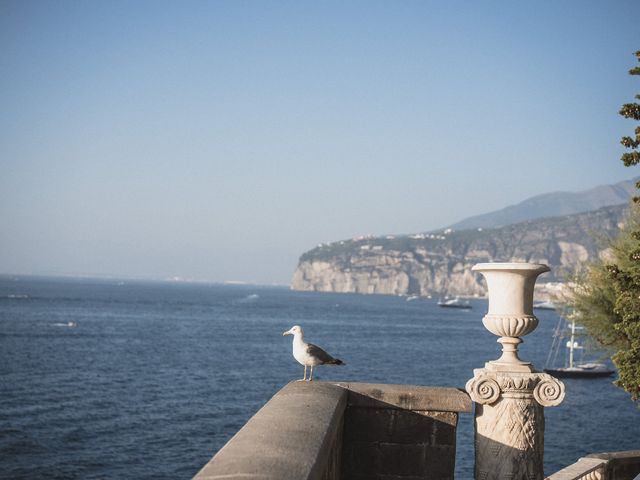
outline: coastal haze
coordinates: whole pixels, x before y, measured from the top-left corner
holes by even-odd
[[[0,116],[0,273],[77,275],[289,284],[299,256],[318,244],[360,236],[429,231],[548,192],[575,192],[628,179],[631,175],[617,159],[622,151],[617,139],[631,128],[616,112],[621,104],[632,99],[638,87],[627,74],[640,40],[636,23],[640,10],[638,2],[549,2],[526,5],[507,2],[489,4],[432,2],[375,3],[368,2],[278,3],[212,2],[124,2],[92,3],[7,1],[0,4],[0,98],[3,106]]]

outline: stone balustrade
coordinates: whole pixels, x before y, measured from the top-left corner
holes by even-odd
[[[606,462],[603,460],[583,457],[575,463],[566,467],[545,479],[546,480],[604,480],[604,466]]]
[[[559,471],[545,478],[545,480],[635,480],[640,477],[640,450],[619,452],[591,454],[581,458],[575,463],[566,467]]]
[[[291,382],[276,394],[201,470],[194,478],[198,480],[217,480],[235,478],[250,480],[336,480],[340,478],[385,480],[454,479],[457,422],[459,412],[471,412],[471,401],[465,392],[454,388],[377,384],[312,382]]]

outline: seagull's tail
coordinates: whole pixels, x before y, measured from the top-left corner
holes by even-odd
[[[332,360],[327,362],[328,365],[345,365],[345,364],[342,360],[338,359],[332,359]]]

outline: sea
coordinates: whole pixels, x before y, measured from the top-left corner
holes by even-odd
[[[462,387],[485,362],[499,357],[500,346],[480,322],[487,309],[486,299],[471,300],[472,310],[438,308],[437,300],[384,296],[298,292],[282,287],[84,279],[0,276],[0,479],[190,479],[284,384],[302,377],[303,369],[292,357],[291,338],[281,334],[295,324],[304,327],[306,338],[346,362],[345,366],[316,368],[316,380],[344,381]],[[640,449],[640,409],[608,378],[586,380],[565,379],[566,399],[560,406],[546,409],[545,465],[547,475],[589,453]],[[540,311],[540,326],[520,346],[521,357],[543,368],[559,318],[554,311]],[[462,414],[458,425],[456,479],[473,479],[473,415]]]

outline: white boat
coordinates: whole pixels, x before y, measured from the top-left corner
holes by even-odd
[[[447,308],[470,309],[472,308],[468,300],[462,301],[459,297],[455,297],[455,298],[447,300],[441,300],[437,302],[440,307]]]
[[[538,302],[533,305],[534,310],[535,309],[546,310],[556,310],[556,306],[553,302],[549,301],[545,301],[543,302]]]
[[[583,345],[577,339],[585,335],[579,333],[582,327],[576,326],[575,319],[571,318],[568,335],[568,340],[564,342],[567,337],[565,333],[566,329],[565,321],[561,318],[558,326],[554,332],[554,338],[544,371],[557,377],[564,377],[587,378],[604,377],[613,375],[615,371],[609,368],[603,362],[583,361],[585,349]],[[555,362],[563,343],[566,350],[567,356],[566,362],[564,367],[549,367],[548,365]],[[580,355],[580,360],[576,359]]]

